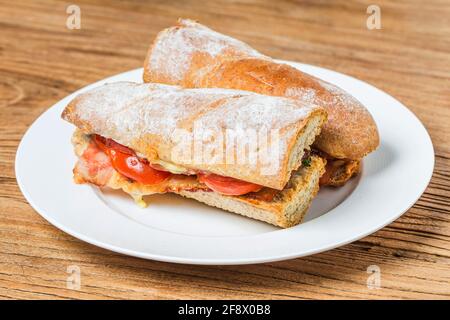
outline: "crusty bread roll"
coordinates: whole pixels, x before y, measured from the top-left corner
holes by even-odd
[[[253,49],[245,43],[219,33],[191,20],[180,19],[176,26],[166,29],[159,33],[148,51],[144,66],[144,81],[179,85],[190,88],[209,88],[213,87],[246,90],[269,95],[291,97],[307,103],[323,106],[328,114],[328,120],[324,125],[320,135],[315,142],[315,147],[335,158],[359,160],[376,148],[380,142],[376,125],[370,114],[361,103],[340,88],[302,72],[291,66],[277,62]]]
[[[94,133],[114,140],[132,149],[153,164],[164,164],[168,167],[183,170],[203,171],[234,178],[280,190],[284,188],[293,170],[300,168],[305,148],[309,149],[326,118],[326,113],[322,108],[286,98],[267,96],[245,91],[218,89],[183,89],[179,87],[156,84],[139,84],[128,82],[119,82],[105,85],[81,94],[68,104],[62,115],[64,119],[72,123],[85,133],[90,134]],[[221,142],[219,146],[225,148],[217,150],[218,158],[204,159],[201,152],[217,145],[216,137],[204,139],[204,136],[194,135],[197,126],[202,130],[214,133],[220,133],[226,130],[243,131],[236,136],[237,143],[246,139],[248,130],[258,133],[263,129],[268,133],[277,132],[277,139],[272,140],[260,139],[248,141],[254,152],[254,158],[247,157],[248,162],[230,161],[219,155],[224,149],[229,154],[238,153],[232,143]],[[193,150],[191,156],[186,156],[184,149],[182,154],[175,152],[180,142],[176,140],[178,129],[183,137],[190,136],[192,140],[189,146],[201,146],[201,151]],[[266,162],[268,155],[272,155],[270,164]]]

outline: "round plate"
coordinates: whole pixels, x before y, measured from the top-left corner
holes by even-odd
[[[348,76],[318,67],[285,61],[301,70],[339,86],[360,100],[372,114],[378,126],[381,140],[379,148],[364,159],[362,174],[342,188],[323,188],[315,199],[303,224],[287,229],[280,229],[264,223],[220,210],[171,194],[150,196],[150,206],[145,209],[138,208],[131,198],[122,192],[102,190],[86,185],[75,185],[72,180],[72,169],[76,160],[70,140],[74,127],[60,118],[61,111],[75,95],[106,82],[125,81],[142,82],[142,68],[108,78],[83,88],[57,103],[37,119],[25,134],[18,149],[16,159],[16,175],[19,186],[32,207],[53,225],[77,238],[106,249],[125,254],[143,258],[179,263],[202,264],[238,264],[257,263],[287,259],[313,254],[337,247],[361,238],[376,231],[394,220],[411,207],[424,191],[432,175],[434,164],[434,154],[430,137],[421,122],[404,106],[392,97],[368,84]]]

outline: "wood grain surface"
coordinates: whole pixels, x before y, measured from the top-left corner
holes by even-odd
[[[207,1],[18,1],[1,1],[0,8],[0,299],[209,299],[216,298],[275,299],[362,299],[450,299],[450,5],[448,0],[412,1],[376,1],[381,9],[382,30],[369,30],[366,26],[367,8],[373,1],[268,1],[263,0]],[[56,102],[77,89],[105,77],[142,66],[148,45],[159,30],[172,24],[179,16],[197,19],[213,28],[243,40],[269,56],[312,64],[343,72],[372,84],[394,96],[410,108],[426,126],[432,138],[436,154],[436,165],[431,183],[421,198],[406,214],[385,228],[357,242],[323,253],[290,261],[244,266],[191,266],[149,261],[116,254],[82,242],[56,229],[39,216],[26,201],[18,188],[14,171],[15,153],[21,138],[28,127],[39,115]],[[81,30],[66,29],[67,6],[72,3],[81,7]],[[367,283],[369,265],[378,265],[381,271],[381,289],[368,289]],[[68,267],[74,265],[81,269],[81,288],[77,290],[67,288]]]

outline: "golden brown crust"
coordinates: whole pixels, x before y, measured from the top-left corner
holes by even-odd
[[[320,136],[316,139],[315,146],[336,158],[358,160],[375,150],[379,143],[378,130],[372,117],[361,103],[340,88],[302,72],[295,68],[275,61],[262,55],[243,43],[220,34],[197,23],[189,20],[180,20],[177,26],[163,30],[157,37],[150,48],[144,64],[144,82],[157,82],[199,88],[217,87],[252,91],[263,94],[296,98],[323,106],[328,113],[328,121],[324,124]]]

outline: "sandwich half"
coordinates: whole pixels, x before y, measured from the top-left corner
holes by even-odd
[[[321,180],[322,185],[340,186],[359,172],[361,159],[378,147],[379,139],[377,127],[371,115],[359,101],[340,88],[262,54],[243,42],[215,31],[192,20],[180,19],[177,24],[160,32],[151,45],[144,64],[144,81],[148,82],[182,86],[188,88],[223,88],[245,90],[267,95],[289,97],[308,104],[312,103],[324,107],[328,114],[328,120],[324,125],[320,134],[314,143],[314,148],[328,160],[326,173]]]
[[[319,180],[323,173],[326,162],[322,157],[311,154],[309,150],[326,119],[326,112],[320,107],[285,98],[266,96],[244,91],[220,89],[183,89],[179,87],[157,84],[139,84],[127,82],[119,82],[105,85],[81,94],[68,104],[61,117],[77,126],[72,140],[78,160],[74,170],[74,180],[78,183],[85,183],[122,190],[132,196],[138,204],[145,205],[144,196],[159,193],[172,192],[217,207],[282,227],[288,227],[298,224],[302,219],[319,187]]]

